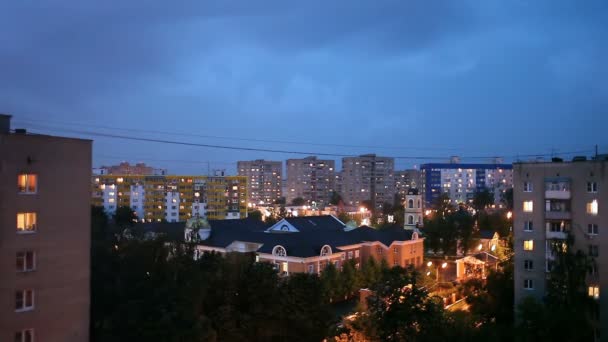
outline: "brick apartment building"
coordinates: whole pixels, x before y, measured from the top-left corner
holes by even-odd
[[[10,131],[10,115],[0,115],[0,341],[30,342],[37,341],[52,341],[83,342],[89,340],[90,276],[90,185],[92,142],[87,140],[28,134],[23,130]]]

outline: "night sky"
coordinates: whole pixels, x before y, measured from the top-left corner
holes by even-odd
[[[0,112],[13,114],[14,126],[49,134],[88,137],[79,130],[207,144],[339,154],[373,154],[424,158],[396,160],[399,170],[452,155],[467,157],[504,156],[509,162],[519,155],[593,150],[595,144],[608,153],[608,1],[515,1],[476,0],[426,1],[181,1],[177,2],[93,1],[24,1],[4,1],[0,8]],[[142,161],[179,173],[206,174],[208,166],[234,172],[236,160],[261,158],[281,160],[302,155],[212,149],[94,137],[94,165]],[[485,159],[463,157],[463,161],[481,162]]]

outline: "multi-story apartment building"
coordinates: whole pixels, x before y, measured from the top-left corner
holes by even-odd
[[[118,165],[110,166],[103,166],[99,168],[93,168],[93,175],[114,175],[112,174],[121,175],[167,175],[167,169],[161,169],[155,168],[148,166],[144,163],[136,163],[134,166],[127,162],[122,162]]]
[[[237,166],[238,175],[247,177],[248,185],[249,202],[256,205],[270,205],[275,203],[282,195],[282,162],[278,161],[254,160],[252,161],[238,161]]]
[[[547,273],[551,268],[555,256],[552,247],[563,242],[569,232],[574,235],[574,249],[583,251],[594,259],[595,265],[587,278],[589,295],[600,301],[600,326],[608,328],[608,278],[602,276],[608,269],[608,233],[604,228],[608,227],[608,157],[604,156],[593,160],[586,160],[577,157],[574,162],[548,162],[514,163],[514,262],[515,300],[517,305],[525,296],[532,296],[540,299],[545,295]]]
[[[406,196],[411,189],[418,189],[422,186],[420,176],[420,170],[414,169],[409,169],[407,170],[395,171],[394,175],[395,183],[395,190],[398,195],[403,202]]]
[[[302,159],[289,159],[286,161],[287,167],[287,187],[286,200],[289,205],[295,198],[302,198],[310,204],[314,202],[320,207],[327,205],[331,199],[331,195],[334,190],[335,170],[335,160],[321,160],[314,156],[310,156]]]
[[[119,206],[128,206],[132,208],[140,219],[148,222],[165,220],[171,222],[184,221],[193,216],[207,217],[213,219],[228,219],[243,218],[247,216],[247,178],[240,176],[192,176],[180,175],[158,176],[112,175],[92,175],[92,185],[93,205],[102,206],[108,214],[113,214]]]
[[[394,158],[388,157],[380,157],[373,154],[368,154],[357,157],[346,157],[342,159],[341,186],[342,191],[341,194],[346,205],[355,206],[359,205],[364,201],[371,201],[374,210],[382,210],[383,205],[386,201],[392,205],[394,202],[395,186],[394,181]]]
[[[0,114],[0,341],[89,341],[90,279],[90,197],[89,188],[91,168],[92,142],[87,140],[39,135],[28,135],[25,130],[16,130],[10,134],[10,116]]]
[[[503,164],[501,160],[497,158],[496,163],[488,164],[472,164],[460,163],[458,159],[453,157],[451,163],[432,163],[421,165],[422,193],[424,198],[425,206],[428,207],[443,193],[447,194],[454,203],[466,203],[473,200],[475,192],[485,189],[489,189],[494,195],[495,204],[499,204],[503,195],[513,185],[512,164]]]

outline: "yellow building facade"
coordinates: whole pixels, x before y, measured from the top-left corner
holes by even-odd
[[[235,219],[247,217],[247,178],[243,176],[207,176],[173,175],[154,176],[150,175],[92,175],[92,205],[101,206],[110,214],[114,213],[118,207],[123,206],[131,207],[142,222],[159,222],[165,220],[169,222],[185,221],[195,215],[203,216],[209,219]]]

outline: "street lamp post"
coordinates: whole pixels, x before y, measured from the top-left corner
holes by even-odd
[[[441,269],[445,269],[447,266],[447,262],[445,262],[440,265],[441,266],[437,265],[436,270],[436,281],[438,284],[439,280],[439,274]],[[431,261],[430,260],[427,264],[427,265],[429,268],[433,266],[433,262]],[[428,274],[426,275],[430,275],[430,271],[426,273]]]

